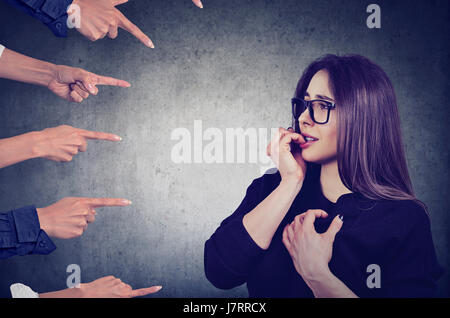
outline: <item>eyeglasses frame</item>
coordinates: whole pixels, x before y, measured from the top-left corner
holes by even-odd
[[[322,99],[309,100],[305,100],[300,98],[295,98],[295,97],[291,99],[292,109],[292,123],[294,127],[295,131],[295,132],[300,133],[299,122],[298,118],[299,118],[301,114],[296,118],[295,114],[294,113],[294,105],[300,103],[306,104],[305,110],[308,109],[312,120],[317,124],[324,124],[328,123],[330,115],[330,110],[335,108],[336,104],[332,102]],[[327,113],[327,118],[325,122],[317,122],[314,117],[314,113],[311,104],[315,101],[319,101],[324,102],[326,103]]]

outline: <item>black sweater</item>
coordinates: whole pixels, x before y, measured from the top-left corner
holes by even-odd
[[[248,188],[245,197],[234,213],[223,221],[205,245],[204,256],[205,275],[216,288],[229,289],[246,283],[250,297],[314,297],[312,292],[295,269],[291,258],[282,241],[282,232],[285,225],[293,221],[295,216],[309,209],[323,209],[328,213],[328,217],[315,219],[315,228],[318,233],[326,232],[335,215],[344,214],[344,222],[334,241],[332,258],[329,264],[330,271],[359,297],[434,297],[437,291],[437,279],[445,272],[437,260],[430,228],[430,221],[424,209],[412,200],[370,200],[355,192],[342,195],[335,204],[325,198],[321,190],[319,179],[320,168],[307,173],[301,190],[277,230],[268,249],[263,251],[252,239],[242,224],[243,216],[252,210],[278,186],[281,180],[279,172],[264,175],[254,180]],[[372,264],[379,265],[379,288],[368,288],[367,279],[373,282],[373,269],[367,267]]]

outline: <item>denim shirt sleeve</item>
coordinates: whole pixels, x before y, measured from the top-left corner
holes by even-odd
[[[36,209],[33,205],[25,207],[9,211],[5,213],[0,213],[0,259],[2,259],[17,255],[38,254],[49,254],[57,248],[45,232],[41,229]]]
[[[68,7],[72,2],[74,0],[3,0],[6,2],[28,14],[39,20],[50,28],[50,29],[57,37],[67,37],[67,25],[66,21],[68,16],[66,12]]]

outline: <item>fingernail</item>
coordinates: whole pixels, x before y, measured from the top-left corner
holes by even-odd
[[[121,141],[122,139],[123,138],[117,135],[113,135],[115,136],[113,138],[118,141]]]
[[[158,291],[162,289],[162,286],[156,286],[156,288]]]
[[[94,89],[92,84],[89,83],[88,85],[87,83],[88,89],[91,93],[94,93]]]
[[[123,202],[123,203],[127,205],[131,205],[133,203],[129,200],[125,199],[121,201]]]
[[[338,215],[339,218],[342,222],[343,220],[343,215],[339,214]]]
[[[151,47],[149,48],[154,48],[154,45],[152,41],[150,40],[148,40],[147,46]]]
[[[203,9],[203,5],[201,1],[199,1],[199,5],[201,9]]]

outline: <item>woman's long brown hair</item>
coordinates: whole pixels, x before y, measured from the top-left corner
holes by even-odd
[[[419,204],[428,213],[426,205],[415,197],[407,166],[402,138],[400,121],[396,97],[393,86],[385,72],[368,58],[356,54],[340,56],[328,54],[312,62],[303,73],[296,88],[295,97],[303,98],[312,77],[320,70],[326,70],[329,76],[329,85],[336,102],[337,126],[338,130],[337,143],[337,158],[339,174],[344,185],[353,192],[358,192],[366,198],[373,200],[385,199],[390,200],[412,200]],[[318,165],[308,165],[308,169],[316,169]]]

